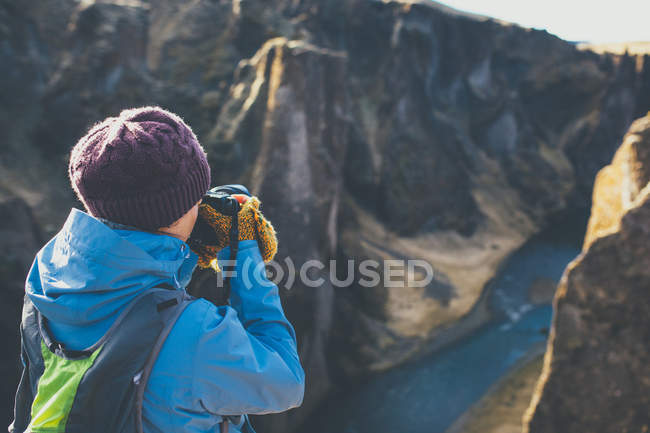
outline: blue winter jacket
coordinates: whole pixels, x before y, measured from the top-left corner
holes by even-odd
[[[281,412],[301,405],[304,391],[304,373],[297,354],[295,331],[283,313],[277,287],[266,279],[259,250],[255,241],[242,241],[239,245],[236,270],[231,283],[231,306],[217,307],[203,299],[195,300],[183,313],[169,335],[155,364],[144,395],[143,420],[145,433],[200,432],[217,432],[222,416]],[[73,351],[90,347],[106,332],[125,306],[141,292],[165,282],[184,291],[199,258],[185,242],[170,236],[128,229],[118,225],[110,226],[86,213],[73,208],[60,232],[38,252],[27,278],[26,292],[36,307],[48,320],[54,337]],[[244,417],[231,417],[230,431],[240,431],[248,419]],[[229,257],[229,249],[220,252],[222,258]]]

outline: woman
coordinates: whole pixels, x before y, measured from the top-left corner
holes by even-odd
[[[258,242],[260,232],[274,237],[273,229],[259,212],[259,200],[252,198],[242,205],[236,269],[231,280],[230,305],[217,307],[208,301],[191,297],[184,291],[199,260],[202,266],[214,265],[216,257],[229,258],[227,242],[193,252],[187,242],[200,213],[212,225],[218,238],[228,236],[212,209],[200,203],[210,184],[210,169],[204,152],[192,130],[176,115],[155,106],[126,110],[92,127],[72,150],[69,165],[71,183],[86,212],[73,208],[61,231],[38,252],[26,281],[26,295],[21,328],[23,375],[16,398],[15,418],[10,432],[177,432],[252,431],[246,415],[279,412],[301,405],[304,391],[304,373],[297,356],[295,331],[284,315],[277,288],[265,278]]]

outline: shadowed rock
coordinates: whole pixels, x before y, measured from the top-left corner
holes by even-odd
[[[2,309],[0,315],[0,344],[6,348],[5,352],[14,352],[15,348],[20,348],[19,324],[21,316],[25,277],[32,263],[34,257],[43,242],[43,237],[30,208],[24,201],[14,196],[5,194],[0,188],[0,249],[3,253],[0,257],[0,278],[2,293]],[[4,392],[0,401],[2,416],[7,419],[14,403],[13,389],[18,386],[21,364],[18,355],[12,357],[4,356],[0,359],[0,373],[3,378],[3,386]]]
[[[612,432],[642,432],[650,429],[650,353],[647,346],[650,338],[650,191],[648,174],[650,169],[650,117],[644,117],[632,125],[610,165],[600,171],[595,183],[592,212],[582,254],[566,269],[554,301],[555,314],[542,374],[525,420],[525,432],[538,433],[567,431]]]

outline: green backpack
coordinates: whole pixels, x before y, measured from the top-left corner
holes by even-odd
[[[185,292],[169,288],[155,288],[142,293],[127,306],[103,337],[91,347],[80,351],[68,350],[53,338],[48,329],[47,322],[26,295],[24,305],[21,327],[23,372],[16,396],[15,418],[8,432],[59,433],[142,433],[142,407],[145,388],[155,362],[165,340],[180,315],[194,299]],[[222,430],[228,430],[225,417],[221,424]]]

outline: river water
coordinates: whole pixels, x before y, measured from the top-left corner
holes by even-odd
[[[479,400],[494,383],[534,349],[545,342],[552,315],[551,303],[532,304],[529,299],[529,287],[540,280],[558,282],[567,264],[579,254],[585,223],[581,219],[570,224],[557,224],[533,238],[510,257],[490,285],[489,303],[495,319],[459,342],[414,362],[403,365],[371,378],[356,388],[334,396],[327,401],[308,428],[311,433],[442,433],[473,404]]]

